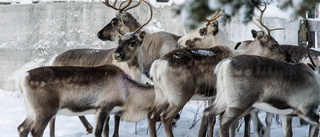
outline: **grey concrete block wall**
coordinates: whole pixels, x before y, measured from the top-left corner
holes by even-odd
[[[0,64],[0,89],[12,91],[17,90],[15,82],[25,71],[36,67],[48,65],[51,59],[55,56],[69,49],[80,48],[109,48],[117,46],[117,42],[110,42],[102,41],[97,38],[96,33],[106,25],[115,16],[117,11],[107,7],[101,3],[65,2],[67,3],[43,3],[23,5],[0,5]],[[153,20],[147,26],[157,26],[164,30],[180,35],[186,34],[186,30],[178,15],[177,17],[171,7],[153,8],[154,15]],[[297,45],[297,34],[299,25],[299,21],[286,21],[285,19],[273,18],[265,18],[266,24],[272,28],[276,25],[278,27],[285,27],[284,33],[280,31],[272,33],[280,43],[294,44]],[[221,26],[223,31],[234,41],[238,41],[252,39],[250,31],[252,28],[259,29],[252,24],[246,25],[239,23],[239,20],[236,16],[232,21],[225,26]],[[128,11],[142,24],[149,18],[149,10],[145,4],[141,4],[141,7]]]

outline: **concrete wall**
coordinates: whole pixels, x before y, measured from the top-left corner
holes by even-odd
[[[96,37],[96,33],[106,25],[116,15],[115,11],[101,3],[86,3],[72,2],[70,3],[42,3],[26,5],[0,5],[0,71],[0,88],[6,90],[17,90],[14,81],[27,70],[37,67],[47,65],[51,58],[69,49],[78,48],[110,48],[116,46],[117,42],[105,42],[100,40]],[[154,18],[148,26],[156,26],[161,29],[180,35],[186,34],[186,30],[180,20],[179,16],[175,16],[174,12],[171,11],[172,7],[166,7],[162,8],[154,8]],[[265,24],[271,28],[278,27],[285,27],[285,31],[278,31],[271,34],[281,43],[293,44],[297,45],[297,33],[299,25],[299,21],[286,21],[285,19],[273,18],[264,18]],[[249,29],[259,29],[252,24],[246,25],[239,23],[239,19],[235,17],[230,23],[225,26],[221,26],[223,31],[234,41],[238,41],[252,39]],[[146,5],[141,4],[141,7],[129,11],[138,19],[140,23],[145,22],[149,16],[149,10]]]

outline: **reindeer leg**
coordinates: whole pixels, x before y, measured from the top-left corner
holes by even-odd
[[[250,137],[250,122],[251,118],[250,114],[249,114],[245,116],[244,119],[245,124],[244,131],[244,137]]]
[[[309,124],[309,136],[307,137],[318,137],[319,129],[319,127],[317,125]]]
[[[115,126],[114,124],[114,132],[113,137],[119,137],[119,131],[120,121],[120,117],[116,115],[114,117]]]
[[[235,125],[235,122],[240,118],[244,116],[253,110],[253,108],[247,107],[240,108],[237,106],[233,106],[235,107],[227,107],[225,111],[220,117],[220,128],[219,133],[220,131],[220,137],[229,137],[229,135],[234,135],[234,131],[230,130],[230,127]],[[249,104],[248,106],[250,106]]]
[[[49,124],[50,132],[50,137],[55,137],[55,117],[52,117],[50,121],[50,126]]]
[[[215,105],[213,104],[203,110],[203,113],[200,126],[198,133],[198,137],[206,137],[208,127],[209,127],[213,130],[215,121],[216,112],[215,109]],[[210,123],[212,123],[211,127],[210,127]],[[212,130],[212,135],[213,133],[213,132]]]
[[[108,117],[105,119],[103,133],[104,137],[109,137],[109,124],[110,116],[106,116]]]
[[[157,120],[160,115],[160,114],[159,112],[151,111],[148,113],[147,119],[148,121],[148,128],[150,137],[154,137],[158,136],[156,134],[156,124]]]
[[[292,132],[292,127],[291,123],[292,121],[292,117],[284,115],[280,115],[281,122],[282,124],[282,128],[284,136],[285,137],[292,137],[293,133]]]
[[[216,121],[215,116],[217,115],[212,115],[206,118],[209,118],[207,119],[208,121],[208,126],[209,128],[207,133],[208,135],[208,137],[213,137],[214,128]],[[213,104],[214,100],[209,100],[208,102],[209,104]]]
[[[95,137],[101,137],[101,135],[105,121],[109,114],[109,111],[107,110],[111,110],[113,109],[99,108],[96,113],[94,133]]]
[[[86,129],[87,133],[87,134],[91,134],[93,130],[93,128],[90,123],[89,123],[85,117],[86,116],[79,116],[79,118],[82,123]]]
[[[229,136],[234,137],[235,137],[236,129],[237,125],[238,127],[238,122],[240,121],[236,120],[230,125],[229,134]]]
[[[232,123],[233,123],[237,116],[236,115],[236,114],[240,114],[240,112],[238,112],[235,110],[231,108],[226,108],[225,112],[220,116],[220,127],[219,134],[220,132],[220,137],[229,137],[229,130]]]
[[[173,137],[172,126],[172,122],[175,117],[178,113],[183,107],[185,103],[179,106],[175,106],[171,105],[163,112],[162,111],[161,121],[162,123],[167,137]]]
[[[36,116],[36,119],[33,127],[32,128],[31,133],[33,137],[42,137],[43,135],[43,133],[47,125],[51,119],[54,115],[41,114],[41,116]]]
[[[214,128],[216,120],[214,115],[213,117],[209,117],[208,121],[209,119],[209,124],[208,122],[209,126],[208,133],[208,137],[213,137]]]
[[[22,137],[27,137],[34,123],[35,122],[31,119],[33,118],[29,118],[28,115],[26,118],[18,127],[19,136]]]
[[[253,123],[254,130],[256,137],[263,137],[265,132],[265,128],[261,121],[260,120],[258,116],[258,112],[260,111],[254,110],[250,112],[250,113]]]
[[[272,122],[272,118],[273,114],[271,113],[266,112],[266,116],[265,120],[266,124],[265,133],[261,133],[261,134],[265,134],[265,137],[270,137],[271,128]]]
[[[302,113],[298,113],[298,116],[302,118],[308,122],[310,123],[309,132],[309,137],[312,137],[318,135],[319,130],[319,126],[320,124],[318,112],[319,112],[318,107],[318,105],[316,105],[316,107],[313,105],[312,105],[305,107],[305,108],[310,111],[305,111],[308,112],[304,114]]]

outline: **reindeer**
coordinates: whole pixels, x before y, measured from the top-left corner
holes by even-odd
[[[278,43],[270,36],[267,35],[262,31],[257,32],[253,30],[252,33],[257,36],[247,49],[242,51],[234,51],[225,46],[216,46],[208,49],[198,48],[177,49],[167,54],[154,62],[151,67],[150,74],[153,79],[155,90],[155,106],[148,117],[150,136],[155,137],[156,136],[155,129],[155,122],[157,117],[161,115],[161,121],[165,130],[167,137],[173,137],[173,135],[170,123],[174,117],[191,98],[196,96],[202,99],[212,99],[215,95],[215,78],[213,66],[223,59],[242,54],[248,54],[259,55],[281,60],[284,61],[290,61],[292,59],[288,53],[282,49],[278,47]]]
[[[219,10],[211,19],[205,19],[206,24],[204,24],[196,29],[180,38],[178,41],[179,46],[183,47],[196,48],[207,48],[219,45],[224,45],[232,49],[236,46],[247,47],[252,41],[249,40],[247,41],[238,42],[238,43],[231,41],[223,32],[219,27],[218,22],[216,19],[220,17],[222,12],[224,12],[223,10]]]
[[[318,66],[320,65],[320,52],[312,49],[309,49],[309,50],[305,48],[300,46],[290,45],[280,45],[280,47],[281,47],[287,51],[288,53],[292,55],[292,56],[297,62],[302,63],[312,63],[309,58],[313,58],[311,59],[313,60],[315,65]],[[292,137],[293,134],[292,129],[292,124],[291,126],[292,121],[292,117],[288,116],[280,116],[282,124],[284,135],[284,137]],[[317,126],[316,128],[318,129],[314,129],[315,127],[311,125],[310,128],[309,133],[309,137],[318,137],[319,128]],[[309,53],[310,57],[308,56],[308,52],[311,52]]]
[[[139,34],[136,33],[147,24],[149,23],[152,17],[152,12],[150,4],[146,2],[149,5],[151,14],[149,19],[146,23],[139,27],[133,32],[129,32],[125,34],[119,39],[119,43],[118,47],[106,50],[98,49],[77,49],[69,50],[57,56],[54,60],[52,64],[54,66],[77,66],[90,67],[99,66],[107,64],[113,64],[121,68],[124,72],[128,74],[135,80],[139,82],[143,81],[151,83],[152,81],[148,79],[148,77],[143,75],[143,56],[142,49],[141,45],[146,34],[146,33],[142,32]],[[87,130],[88,134],[92,132],[92,127],[89,123],[84,116],[79,116],[79,118]],[[120,118],[115,114],[115,125],[113,137],[119,137],[119,128]],[[50,136],[54,137],[55,116],[50,122]],[[106,126],[104,136],[109,136],[109,131],[108,124],[109,116],[106,122]]]
[[[288,45],[281,45],[279,46],[286,50],[289,54],[291,54],[295,61],[299,63],[305,63],[303,64],[311,63],[317,65],[315,66],[319,66],[320,64],[320,60],[319,55],[320,57],[320,52],[309,48],[308,49],[300,46]],[[285,137],[292,137],[293,134],[292,129],[292,124],[291,126],[292,120],[292,116],[282,115],[280,115],[284,136]],[[310,137],[317,137],[318,135],[318,131],[319,131],[318,127],[317,127],[310,125],[309,136]],[[312,63],[310,59],[310,58],[312,58]]]
[[[306,63],[311,63],[308,56],[308,50],[305,48],[300,46],[290,45],[280,45],[283,49],[287,50],[297,62]],[[309,50],[311,57],[316,65],[319,66],[320,64],[320,52],[312,49],[309,49]]]
[[[119,11],[115,18],[114,18],[102,29],[97,33],[97,37],[102,40],[106,41],[107,40],[113,41],[117,40],[122,36],[124,32],[132,32],[142,25],[128,12],[127,11],[136,7],[139,6],[142,1],[143,0],[139,0],[136,5],[129,7],[128,6],[131,2],[133,0],[129,0],[126,6],[122,8],[120,8],[123,3],[121,3],[119,8],[117,8],[115,4],[116,4],[117,0],[116,0],[112,6],[109,2],[109,0],[107,0],[103,3],[108,7],[112,7],[111,8]],[[159,31],[164,34],[162,35],[167,35],[167,37],[170,37],[176,41],[181,37],[174,34],[162,31]]]
[[[213,104],[204,110],[200,130],[206,130],[207,124],[213,122],[216,115],[220,115],[220,137],[229,137],[229,128],[231,124],[241,116],[249,112],[252,107],[269,112],[284,115],[297,115],[309,122],[315,127],[319,125],[318,107],[320,103],[319,96],[320,98],[319,68],[301,63],[294,64],[282,62],[262,57],[245,55],[243,55],[223,60],[215,67],[215,73],[217,77],[217,96]]]
[[[178,42],[180,46],[185,47],[198,47],[196,48],[211,47],[216,46],[220,44],[225,45],[231,49],[233,49],[235,45],[237,46],[235,47],[242,45],[242,46],[251,45],[249,44],[253,41],[244,41],[236,45],[235,43],[229,40],[226,36],[220,29],[218,26],[218,22],[216,19],[220,17],[222,11],[224,10],[220,10],[210,19],[204,19],[207,23],[204,28],[203,26],[202,26],[190,33],[181,38]],[[252,117],[254,125],[256,136],[265,136],[263,135],[269,136],[270,132],[271,124],[271,120],[272,114],[267,113],[266,121],[267,125],[266,127],[263,126],[258,117],[258,113],[254,110],[251,114],[251,117],[249,115],[245,117],[245,129],[244,136],[246,137],[250,136],[250,121],[249,123],[250,118]],[[266,8],[262,10],[258,7],[260,9],[261,13],[259,19],[257,19],[261,25],[261,26],[256,23],[253,21],[254,24],[258,26],[261,30],[265,30],[265,28],[268,32],[268,36],[271,36],[270,32],[274,30],[279,30],[279,28],[274,29],[270,29],[265,26],[262,22],[262,20],[263,14]],[[257,35],[253,35],[254,39]],[[245,49],[247,48],[243,48],[241,49]]]
[[[153,61],[159,58],[169,52],[175,49],[179,48],[177,41],[177,40],[181,37],[174,34],[162,31],[153,33],[150,33],[146,31],[146,35],[143,41],[142,45],[142,49],[144,56],[143,55],[144,62],[143,60],[144,73],[149,76],[149,70]],[[112,40],[119,39],[124,33],[125,32],[131,32],[137,29],[140,25],[132,15],[128,12],[126,12],[127,10],[132,9],[132,7],[136,7],[143,0],[139,0],[139,1],[136,5],[129,8],[127,9],[119,8],[115,7],[116,0],[113,5],[109,4],[109,0],[106,0],[105,5],[119,11],[117,18],[115,18],[100,31],[99,31],[97,35],[102,40]],[[129,0],[129,3],[131,3],[131,0]]]
[[[296,62],[301,63],[312,63],[310,60],[311,57],[314,64],[318,66],[320,65],[320,61],[319,56],[320,56],[320,52],[313,50],[309,48],[307,49],[303,47],[291,45],[278,45],[282,48],[288,52],[293,58]],[[292,117],[285,115],[280,115],[284,136],[285,137],[292,137],[292,127],[291,125],[292,121]],[[273,30],[279,30],[279,28],[273,29],[269,29],[262,23],[261,18],[266,9],[266,2],[265,5],[264,9],[260,9],[258,6],[258,8],[261,12],[260,19],[258,20],[262,26],[264,26],[268,31],[269,32]],[[319,134],[318,133],[317,131],[320,129],[314,129],[315,127],[311,125],[310,127],[309,136],[311,137],[315,137]],[[267,124],[267,129],[271,130],[270,129],[271,124]],[[271,119],[269,119],[267,122],[267,123],[271,123]],[[239,48],[236,45],[235,49]],[[268,134],[271,131],[267,131]],[[242,49],[245,48],[247,47],[242,47]],[[308,52],[310,52],[309,56],[308,53]],[[266,135],[269,136],[269,134]]]
[[[129,13],[125,11],[136,7],[140,4],[142,0],[138,0],[140,1],[135,5],[130,7],[127,7],[131,4],[132,0],[129,0],[126,5],[122,8],[121,7],[122,4],[127,1],[123,1],[120,5],[118,9],[116,6],[117,0],[115,1],[113,5],[111,5],[109,4],[109,0],[107,0],[103,3],[108,7],[110,7],[114,9],[119,11],[115,18],[114,18],[101,30],[97,33],[97,37],[102,40],[115,41],[116,41],[120,39],[124,32],[132,32],[142,25]]]
[[[155,94],[153,86],[148,84],[141,84],[135,81],[128,75],[118,67],[114,65],[102,65],[104,66],[90,67],[80,67],[70,66],[60,67],[56,66],[36,68],[28,71],[26,75],[20,79],[20,89],[24,97],[27,110],[26,118],[18,128],[18,130],[20,137],[27,137],[30,131],[33,137],[41,137],[46,126],[52,117],[58,114],[69,115],[74,115],[95,114],[96,118],[94,132],[95,137],[100,137],[104,126],[104,122],[109,115],[110,114],[116,114],[126,121],[139,121],[146,117],[153,106]]]
[[[311,63],[310,61],[307,53],[308,51],[307,49],[301,46],[293,45],[280,44],[280,48],[281,47],[286,50],[289,54],[291,54],[295,61],[296,60],[297,62],[306,63]],[[313,60],[314,60],[314,62],[318,67],[320,64],[320,52],[316,50],[310,49],[309,50],[309,51]],[[235,50],[239,49],[237,48],[239,47],[235,47]],[[247,47],[242,47],[242,49],[246,48]]]

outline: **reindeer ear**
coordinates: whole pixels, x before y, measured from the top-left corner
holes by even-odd
[[[252,31],[253,38],[255,35],[255,39],[258,39],[260,42],[265,43],[269,41],[269,39],[268,35],[264,35],[266,34],[262,31],[254,31],[256,30]]]
[[[143,41],[144,37],[146,36],[146,32],[145,31],[141,31],[138,35],[138,39],[139,41]]]
[[[255,39],[257,35],[257,31],[253,29],[251,31],[253,39],[254,37]]]
[[[213,20],[212,22],[213,26],[219,27],[217,26],[219,25],[217,20]]]
[[[208,34],[210,32],[212,32],[213,35],[216,35],[218,33],[219,29],[218,26],[219,28],[218,23],[218,21],[217,20],[213,20],[210,24],[211,25],[207,26],[207,30]]]

